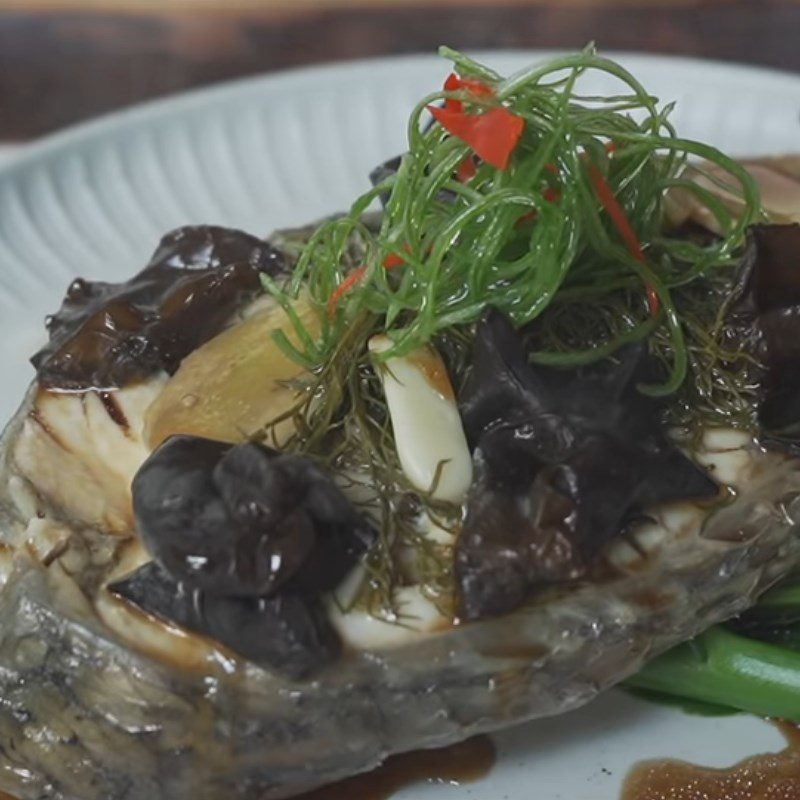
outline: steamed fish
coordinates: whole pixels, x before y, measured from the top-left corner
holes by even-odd
[[[649,98],[638,97],[648,121],[636,124],[609,102],[589,115],[577,100],[562,102],[574,85],[541,81],[563,67],[608,69],[608,63],[588,52],[507,82],[458,55],[433,126],[420,125],[407,154],[376,172],[377,187],[342,217],[265,240],[235,230],[199,226],[168,233],[143,271],[123,285],[76,281],[49,325],[49,343],[32,358],[37,377],[0,443],[0,787],[24,800],[279,800],[375,767],[392,753],[444,745],[483,732],[576,708],[630,676],[657,654],[750,607],[761,593],[800,566],[800,376],[800,227],[788,220],[783,194],[780,221],[762,220],[756,184],[740,166],[718,153],[700,183],[682,170],[692,144],[670,139]],[[717,171],[725,176],[719,204],[708,199]],[[386,204],[376,219],[364,213],[375,196]],[[491,142],[474,131],[492,124]]]

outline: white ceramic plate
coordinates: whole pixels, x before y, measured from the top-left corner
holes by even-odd
[[[55,135],[30,148],[0,172],[0,417],[10,416],[32,374],[25,361],[43,338],[42,318],[57,307],[66,285],[74,276],[120,280],[142,267],[163,232],[185,223],[216,223],[264,233],[281,226],[301,224],[344,207],[368,183],[366,175],[373,166],[404,149],[404,121],[415,101],[440,85],[449,65],[434,56],[369,61],[307,69],[244,81],[143,106]],[[432,786],[410,789],[398,797],[420,800],[479,798],[492,800],[615,800],[626,771],[638,759],[671,756],[722,766],[759,750],[780,747],[781,737],[767,725],[749,717],[693,718],[671,709],[647,705],[613,691],[585,710],[521,727],[498,736],[500,764],[484,782],[466,787]],[[619,57],[657,97],[678,102],[673,119],[682,135],[706,140],[736,154],[800,153],[800,77],[750,68],[685,59],[626,55]],[[545,53],[483,53],[479,57],[505,74],[517,70]],[[598,76],[587,89],[600,94],[613,89],[613,81]]]

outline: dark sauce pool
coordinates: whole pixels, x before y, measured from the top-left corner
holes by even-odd
[[[372,772],[353,777],[337,784],[321,788],[296,798],[295,800],[386,800],[402,789],[423,782],[443,783],[455,785],[472,782],[483,778],[490,772],[496,761],[496,749],[489,736],[478,736],[449,747],[411,752],[389,758],[382,766]]]
[[[787,740],[787,748],[779,752],[752,756],[727,769],[713,769],[673,760],[647,761],[636,766],[627,777],[621,800],[800,800],[800,731],[796,725],[780,723],[779,727]]]

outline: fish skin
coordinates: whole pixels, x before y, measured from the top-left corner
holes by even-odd
[[[33,507],[47,519],[61,517],[20,473],[12,452],[36,393],[32,391],[0,440],[0,532],[6,546],[0,553],[0,788],[24,800],[278,800],[377,766],[391,753],[443,745],[529,719],[561,713],[580,706],[636,671],[643,662],[715,623],[736,615],[800,562],[800,460],[752,447],[750,476],[733,503],[720,508],[699,532],[690,526],[672,537],[642,565],[550,596],[505,617],[457,626],[381,652],[349,652],[310,683],[293,683],[261,669],[224,657],[183,668],[128,645],[119,634],[104,625],[86,594],[94,592],[121,557],[118,549],[102,564],[75,571],[66,552],[45,565],[24,542]],[[105,534],[74,521],[71,546],[94,553]]]

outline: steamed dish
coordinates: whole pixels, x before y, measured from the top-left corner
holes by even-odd
[[[671,648],[742,612],[800,565],[800,543],[794,518],[800,493],[800,225],[800,187],[792,159],[743,163],[674,132],[668,113],[624,68],[587,50],[505,78],[451,50],[453,73],[411,113],[408,151],[375,169],[371,188],[345,214],[266,237],[205,225],[167,233],[142,271],[122,285],[77,279],[48,323],[48,342],[32,358],[37,377],[2,440],[0,594],[0,786],[22,798],[101,800],[278,800],[374,767],[391,753],[441,745],[516,722],[575,709]],[[581,76],[594,69],[611,74],[620,85],[613,97],[583,97]]]

